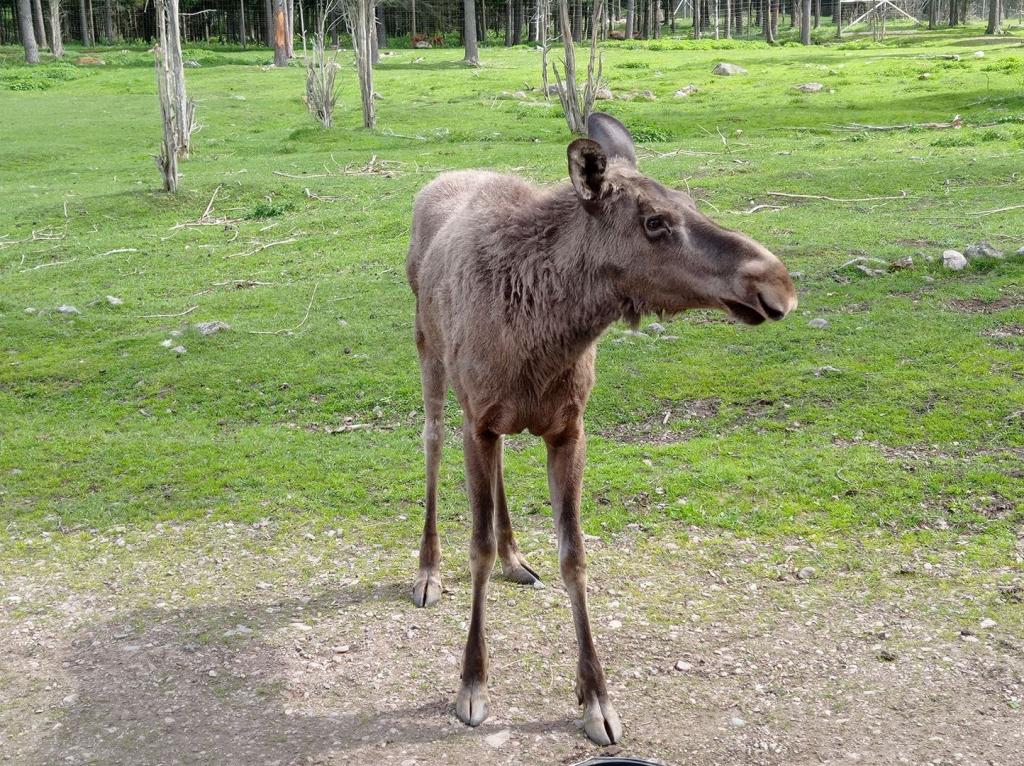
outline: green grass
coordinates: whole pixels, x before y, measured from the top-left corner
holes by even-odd
[[[301,68],[267,69],[267,51],[188,50],[203,66],[186,72],[201,123],[178,195],[162,194],[153,160],[161,133],[150,56],[144,50],[99,50],[102,68],[50,62],[33,69],[20,65],[16,48],[2,48],[0,74],[0,376],[0,534],[85,530],[210,517],[246,521],[275,516],[294,526],[367,526],[384,545],[414,545],[422,492],[419,379],[411,330],[414,302],[403,275],[412,196],[439,170],[481,166],[551,182],[564,177],[567,130],[557,107],[500,96],[539,84],[538,52],[486,48],[480,70],[463,68],[458,50],[394,51],[377,69],[379,130],[361,130],[354,72],[344,54],[336,128],[320,129],[304,111]],[[949,272],[923,258],[985,238],[1010,253],[1024,245],[1024,210],[975,214],[1020,203],[1024,118],[1024,49],[1018,36],[982,45],[975,29],[805,48],[736,42],[727,51],[675,39],[608,46],[604,68],[614,93],[651,89],[658,101],[602,102],[644,138],[642,167],[666,184],[689,188],[707,212],[765,242],[801,276],[801,309],[785,323],[751,330],[705,315],[668,322],[672,342],[611,330],[600,344],[599,381],[586,419],[591,435],[584,514],[589,532],[614,531],[634,522],[654,531],[674,522],[769,536],[799,534],[838,541],[878,530],[916,545],[941,545],[947,533],[975,535],[978,562],[1009,564],[1021,523],[1024,375],[1023,339],[983,334],[1024,322],[1024,258]],[[506,459],[514,515],[547,515],[543,449],[525,440]],[[691,437],[672,444],[631,443],[601,436],[660,416],[675,403],[707,399],[718,403],[712,417],[677,423]],[[442,525],[466,524],[460,449],[452,438],[442,468]],[[836,269],[860,254],[885,259],[914,255],[913,269],[873,278]],[[836,131],[832,125],[946,122],[958,113],[968,126],[961,130]],[[850,204],[770,197],[768,191],[846,198],[908,196]],[[987,313],[956,310],[956,299],[994,300],[1006,296],[1011,306]],[[213,214],[234,224],[173,229],[198,219],[217,188]],[[719,78],[709,72],[723,58],[748,68],[747,77]],[[204,338],[189,327],[206,319],[226,321],[232,330]],[[329,435],[320,428],[347,418],[376,428]],[[181,357],[160,345],[180,329]],[[823,82],[824,92],[803,95],[793,85]],[[751,202],[785,207],[743,216]],[[700,92],[682,100],[672,94],[691,82]],[[361,173],[376,158],[389,173]],[[831,323],[824,331],[806,324],[819,315]],[[81,309],[76,317],[56,312],[63,303]],[[229,279],[268,283],[237,289]]]

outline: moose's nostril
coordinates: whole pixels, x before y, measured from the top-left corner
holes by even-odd
[[[786,310],[781,310],[775,307],[765,299],[764,294],[758,293],[758,299],[766,314],[771,320],[781,320],[786,314]]]

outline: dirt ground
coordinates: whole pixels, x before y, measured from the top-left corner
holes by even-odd
[[[1024,609],[1018,571],[976,571],[964,544],[932,564],[884,547],[853,554],[796,540],[770,543],[683,529],[676,535],[649,540],[638,527],[604,540],[589,539],[592,619],[625,735],[620,745],[602,750],[589,743],[578,727],[573,690],[575,648],[565,595],[559,583],[550,532],[539,522],[520,535],[522,546],[547,582],[545,589],[524,589],[495,577],[490,598],[491,718],[477,730],[466,729],[452,714],[470,595],[462,541],[448,541],[442,573],[447,591],[437,608],[415,610],[407,594],[416,563],[411,552],[366,544],[350,533],[282,534],[262,525],[202,524],[163,526],[144,535],[96,536],[94,556],[63,561],[58,539],[27,541],[23,561],[0,578],[0,760],[18,764],[568,764],[605,752],[644,756],[670,764],[1021,764],[1024,751],[1024,637],[1008,614]]]

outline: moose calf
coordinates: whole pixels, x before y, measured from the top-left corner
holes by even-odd
[[[520,584],[535,584],[538,576],[518,550],[511,526],[503,484],[502,437],[528,430],[546,441],[549,485],[561,572],[570,599],[579,651],[576,690],[588,736],[600,745],[615,742],[621,737],[621,722],[609,700],[588,617],[585,554],[579,516],[585,449],[583,415],[594,380],[595,345],[602,332],[619,318],[636,325],[644,314],[672,315],[693,308],[722,309],[747,325],[784,318],[798,302],[786,267],[768,249],[741,233],[724,229],[698,211],[690,196],[664,186],[638,172],[632,136],[618,120],[599,112],[588,119],[589,136],[568,145],[569,182],[541,189],[521,179],[482,171],[445,172],[424,188],[415,201],[407,274],[416,299],[415,337],[420,361],[425,412],[426,515],[413,598],[418,607],[432,605],[441,595],[439,542],[436,524],[438,471],[444,432],[444,399],[450,385],[462,406],[466,482],[474,521],[471,540],[472,610],[455,713],[473,727],[488,717],[488,662],[484,632],[487,583],[497,554],[505,576]]]

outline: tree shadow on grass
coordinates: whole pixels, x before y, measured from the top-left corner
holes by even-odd
[[[75,692],[64,699],[61,724],[36,752],[37,763],[170,764],[260,764],[323,763],[338,760],[369,764],[419,745],[442,746],[444,740],[461,749],[478,746],[482,732],[466,728],[453,717],[450,690],[458,670],[439,660],[435,630],[445,618],[440,610],[415,610],[409,602],[403,616],[398,602],[407,603],[407,582],[386,582],[375,586],[358,584],[304,598],[252,600],[180,609],[157,608],[128,611],[90,626],[72,638],[63,661],[75,683]],[[574,729],[571,720],[548,720],[502,726],[524,735]],[[335,641],[353,641],[340,653]],[[423,636],[402,640],[417,630],[414,620]]]

